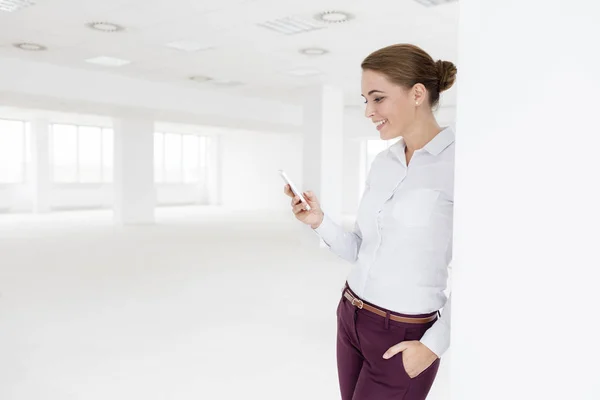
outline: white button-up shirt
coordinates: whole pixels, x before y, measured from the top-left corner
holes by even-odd
[[[347,232],[326,216],[316,231],[333,252],[355,264],[347,279],[350,287],[361,298],[380,307],[403,314],[425,314],[444,308],[442,316],[424,335],[420,341],[440,357],[450,345],[450,302],[445,293],[448,277],[448,269],[452,256],[454,165],[454,133],[452,128],[445,128],[421,149],[415,151],[407,167],[405,153],[405,144],[402,138],[395,144],[378,155],[373,162],[358,211],[354,232]]]

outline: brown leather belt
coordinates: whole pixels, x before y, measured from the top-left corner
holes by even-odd
[[[347,290],[345,290],[343,296],[354,306],[360,309],[363,309],[384,317],[388,316],[387,315],[386,311],[380,309],[365,303],[359,298],[354,296]],[[406,323],[422,324],[434,321],[438,316],[435,314],[428,317],[404,317],[392,314],[390,314],[389,318],[394,321]]]

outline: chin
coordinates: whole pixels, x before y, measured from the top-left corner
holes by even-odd
[[[383,130],[379,132],[380,138],[383,140],[389,140],[398,138],[402,136],[403,136],[402,131],[398,129],[389,130],[390,127],[387,127],[388,129]]]
[[[393,139],[399,136],[389,132],[381,132],[383,131],[379,132],[380,138],[382,140],[388,140]]]

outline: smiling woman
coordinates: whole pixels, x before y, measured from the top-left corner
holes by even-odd
[[[286,193],[293,198],[292,207],[297,219],[311,226],[333,252],[354,264],[343,291],[337,311],[337,353],[339,382],[342,400],[398,399],[411,400],[425,400],[436,377],[441,357],[448,348],[450,341],[450,300],[446,296],[448,268],[452,255],[452,225],[454,194],[454,133],[452,129],[439,127],[432,110],[438,104],[441,92],[451,87],[456,77],[456,67],[450,62],[434,60],[420,48],[405,43],[381,49],[368,56],[362,64],[362,91],[366,105],[365,116],[374,122],[382,140],[398,139],[392,146],[386,146],[374,157],[357,214],[355,229],[349,233],[325,215],[312,191],[306,193],[312,211],[306,211],[286,186]]]
[[[453,63],[441,60],[435,61],[425,52],[416,46],[408,45],[394,45],[379,50],[366,57],[361,66],[363,70],[363,96],[367,105],[366,116],[372,119],[381,133],[382,140],[405,135],[417,119],[418,105],[423,105],[427,101],[425,112],[429,111],[439,105],[440,93],[450,88],[455,81],[457,70]]]

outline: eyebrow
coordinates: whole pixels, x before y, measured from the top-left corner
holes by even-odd
[[[374,93],[380,93],[384,94],[384,92],[379,90],[372,90],[368,92],[368,95],[372,95]],[[365,96],[363,95],[362,95],[363,97]]]

